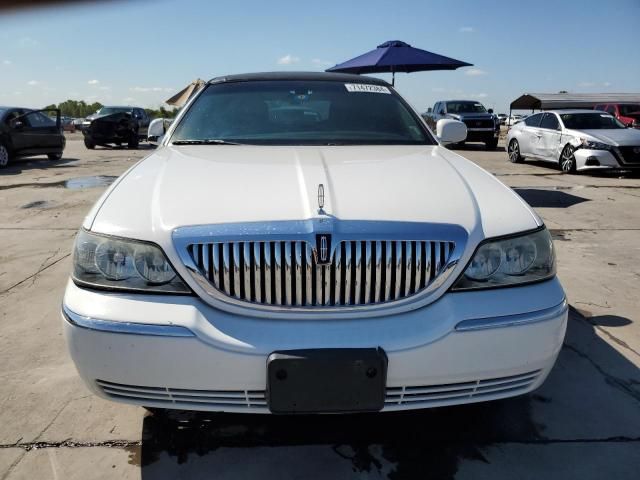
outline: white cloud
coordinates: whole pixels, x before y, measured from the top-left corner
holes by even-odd
[[[605,87],[610,87],[612,85],[611,82],[606,81],[608,82],[603,82],[602,86],[603,85]]]
[[[107,91],[111,90],[111,87],[107,86],[102,86],[98,87],[99,89],[99,90],[103,91]]]
[[[123,102],[128,103],[135,102],[136,100],[135,98],[131,97],[125,97],[123,100]]]
[[[291,65],[300,62],[300,58],[295,56],[290,55],[292,54],[287,54],[277,60],[277,64],[282,65]]]
[[[478,68],[469,68],[471,69],[466,69],[464,73],[468,76],[480,76],[485,75],[488,73],[487,72]]]
[[[475,94],[470,94],[469,96],[472,98],[480,99],[489,97],[487,93],[477,93]]]
[[[587,87],[592,87],[596,85],[594,82],[588,82],[584,81],[579,83],[578,82],[578,87],[589,88]]]
[[[2,64],[8,66],[12,64],[11,60],[6,59],[2,61]]]
[[[38,84],[41,82],[34,80],[32,80],[27,82],[27,85],[32,86],[40,85]]]
[[[21,47],[35,47],[40,45],[39,41],[27,36],[23,37],[21,37],[18,41],[18,45]]]
[[[446,89],[442,87],[434,87],[433,86],[432,91],[435,92],[441,93],[446,92]]]
[[[90,85],[96,85],[100,83],[99,80],[95,79],[93,79],[86,82]]]
[[[167,91],[167,89],[162,87],[144,87],[137,86],[129,88],[131,91],[147,93],[145,92],[156,92]],[[172,91],[172,88],[168,90]]]
[[[459,28],[459,32],[466,33],[471,33],[475,32],[475,28],[474,27],[464,26]]]
[[[313,60],[312,58],[312,62],[315,66],[322,67],[326,67],[333,66],[334,64],[334,62],[329,61],[316,58],[314,58]]]

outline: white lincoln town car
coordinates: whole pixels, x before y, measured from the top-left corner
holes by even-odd
[[[557,277],[552,239],[540,218],[520,197],[484,170],[442,146],[465,139],[466,127],[455,120],[439,120],[435,135],[387,82],[362,76],[322,73],[265,73],[214,78],[192,98],[161,139],[159,148],[127,171],[104,194],[85,219],[74,245],[73,270],[62,304],[64,330],[71,355],[83,380],[96,395],[112,400],[156,408],[258,413],[322,413],[405,410],[492,400],[524,394],[543,384],[561,348],[567,323],[567,302]]]

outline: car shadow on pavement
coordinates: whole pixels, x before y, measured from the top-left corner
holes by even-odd
[[[149,414],[143,418],[142,445],[131,450],[129,462],[140,466],[142,480],[184,478],[349,478],[353,476],[391,479],[406,478],[453,479],[461,465],[478,469],[488,478],[499,460],[492,459],[493,448],[503,449],[511,446],[549,449],[533,462],[540,479],[568,462],[620,461],[615,458],[565,458],[559,449],[572,442],[589,444],[610,438],[623,439],[640,431],[640,416],[636,414],[640,397],[640,373],[638,368],[604,340],[600,325],[625,325],[623,319],[608,323],[598,317],[587,318],[571,308],[566,339],[556,366],[543,386],[531,394],[506,400],[409,412],[350,415],[291,416],[193,413]],[[506,461],[518,464],[513,458]],[[512,478],[520,478],[515,471]]]
[[[465,143],[463,144],[457,144],[447,145],[447,148],[457,151],[478,151],[501,152],[507,152],[504,146],[500,145],[493,149],[489,149],[482,143]]]
[[[547,188],[520,188],[514,187],[513,190],[526,202],[533,208],[567,208],[585,202],[590,201],[590,199],[568,193],[555,187]]]
[[[71,164],[80,160],[78,158],[64,157],[59,160],[50,160],[45,157],[39,158],[14,159],[4,168],[0,170],[0,177],[12,175],[18,175],[26,171],[35,169],[42,170],[40,169],[59,168],[63,167],[70,168],[76,166]]]

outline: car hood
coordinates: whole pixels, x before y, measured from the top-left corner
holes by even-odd
[[[584,137],[589,136],[591,140],[594,140],[616,146],[640,145],[640,131],[632,128],[628,128],[624,129],[606,129],[571,131],[577,137]]]
[[[105,194],[85,221],[85,228],[102,233],[157,242],[162,245],[170,242],[171,231],[180,226],[305,219],[318,216],[318,185],[324,185],[324,212],[338,220],[376,220],[460,225],[468,232],[483,238],[536,228],[542,223],[532,210],[510,189],[479,167],[441,146],[380,146],[280,147],[214,145],[208,146],[163,146],[127,172]]]
[[[117,112],[110,114],[94,114],[89,116],[84,120],[90,122],[96,120],[117,121],[123,118],[130,118],[131,114],[127,112]]]

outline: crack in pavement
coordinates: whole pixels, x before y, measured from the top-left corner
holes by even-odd
[[[141,440],[111,440],[105,441],[79,442],[68,439],[63,441],[53,442],[38,441],[9,444],[0,444],[0,449],[19,448],[28,451],[45,448],[89,448],[96,447],[119,448],[125,448],[143,445]]]
[[[78,228],[62,227],[0,227],[0,231],[74,231],[74,232],[78,230]]]
[[[82,442],[68,439],[63,441],[53,442],[29,442],[9,444],[0,444],[0,449],[4,449],[19,448],[27,452],[33,450],[48,448],[126,448],[142,446],[143,442],[140,440],[118,440],[96,441]],[[569,438],[565,439],[561,438],[546,438],[522,440],[515,439],[503,440],[489,442],[485,445],[506,445],[510,444],[533,445],[573,444],[588,443],[640,443],[640,437],[616,436],[611,437],[583,438]],[[325,445],[331,447],[331,443]]]
[[[65,259],[71,255],[71,253],[69,253],[55,261],[41,268],[33,274],[11,286],[0,292],[0,296],[4,294],[24,283],[34,277],[35,277],[52,266],[56,265],[56,264]]]
[[[32,287],[36,280],[38,275],[42,270],[44,266],[49,260],[53,258],[60,252],[60,248],[57,248],[55,252],[50,255],[42,262],[41,263],[35,275],[32,276],[32,279],[31,285]]]
[[[605,377],[606,383],[635,399],[636,401],[640,402],[640,392],[637,391],[632,387],[630,382],[623,380],[608,373],[588,355],[580,350],[576,347],[565,342],[563,346],[589,362],[599,373]]]

